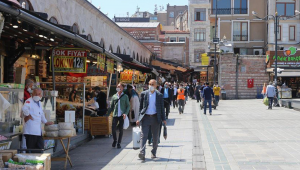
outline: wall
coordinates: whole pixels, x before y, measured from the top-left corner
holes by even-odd
[[[128,34],[123,30],[119,27],[111,20],[85,0],[48,0],[50,1],[42,0],[30,0],[35,12],[44,12],[48,14],[48,19],[54,17],[58,20],[59,24],[72,26],[75,22],[79,26],[80,34],[91,34],[93,41],[100,43],[103,38],[106,50],[108,50],[110,45],[112,46],[113,52],[117,52],[117,48],[119,45],[121,53],[125,49],[127,54],[133,55],[133,53],[138,54],[143,57],[150,58],[152,52],[145,47],[145,46]]]
[[[169,6],[169,3],[167,6],[167,25],[170,26],[173,24],[171,23],[175,24],[175,19],[179,14],[179,12],[183,12],[182,13],[187,10],[188,10],[188,6],[187,5],[185,6]],[[174,17],[172,18],[170,18],[170,12],[174,12]]]
[[[184,64],[184,55],[185,43],[164,43],[164,46],[162,48],[162,59],[169,60],[175,62],[179,64]]]
[[[263,84],[269,82],[269,77],[266,71],[265,56],[239,56],[239,60],[238,77],[238,99],[255,99],[257,95],[257,88],[262,88]],[[228,99],[235,99],[236,93],[236,55],[232,54],[225,54],[220,56],[219,73],[219,85],[224,87],[226,91]],[[247,79],[254,79],[254,88],[247,88]],[[245,67],[246,71],[244,72],[241,71],[242,67]]]

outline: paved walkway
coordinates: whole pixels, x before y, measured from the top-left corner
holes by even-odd
[[[132,150],[132,129],[126,130],[123,138],[122,149],[111,148],[112,138],[97,138],[71,151],[70,153],[74,166],[73,170],[82,169],[105,169],[109,170],[122,169],[152,169],[159,170],[168,169],[172,170],[176,169],[213,170],[296,170],[300,169],[300,112],[284,108],[276,108],[269,110],[262,104],[262,100],[229,100],[221,101],[217,110],[213,110],[213,115],[204,115],[198,104],[195,100],[187,102],[185,114],[179,115],[176,109],[171,109],[170,118],[168,121],[168,137],[166,141],[162,136],[157,153],[158,158],[154,160],[150,159],[150,153],[151,147],[147,145],[146,156],[146,161],[142,161],[138,159],[138,150]],[[52,163],[53,169],[62,169],[63,163]]]

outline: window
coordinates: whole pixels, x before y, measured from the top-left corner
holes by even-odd
[[[174,18],[174,12],[170,12],[169,15],[170,18]]]
[[[291,16],[295,15],[295,3],[287,3],[277,2],[276,5],[276,9],[278,13],[278,15],[287,16]]]
[[[75,22],[72,27],[72,32],[77,33],[75,34],[79,34],[79,29],[77,24]]]
[[[247,1],[249,0],[234,0],[234,14],[247,14],[248,12],[247,3],[248,3]]]
[[[201,54],[205,53],[205,50],[203,49],[195,49],[194,52],[194,62],[198,63],[201,62]]]
[[[51,23],[58,24],[58,22],[56,18],[55,17],[51,17],[49,20]]]
[[[170,42],[176,42],[176,37],[170,37]]]
[[[279,24],[277,31],[277,40],[281,40],[281,26]]]
[[[185,40],[186,42],[185,37],[179,37],[179,42],[185,42]]]
[[[201,42],[199,41],[203,42],[201,41],[206,41],[206,29],[204,28],[198,28],[200,29],[195,29],[194,32],[195,36],[194,34],[194,41]]]
[[[217,1],[218,5],[217,3],[218,7],[218,15],[227,15],[231,14],[231,0],[218,0],[213,0],[212,7],[212,12],[210,13],[215,14],[216,14],[216,1]]]
[[[195,9],[195,16],[194,20],[197,21],[206,21],[206,9],[205,8],[201,8],[199,9]]]
[[[295,26],[289,26],[289,40],[294,41],[295,41]]]
[[[246,22],[234,22],[233,25],[233,41],[248,41],[248,23]]]

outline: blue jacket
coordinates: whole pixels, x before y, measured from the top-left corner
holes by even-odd
[[[212,96],[214,99],[214,96],[213,89],[207,86],[207,88],[206,86],[203,90],[203,98],[206,100],[212,100]]]

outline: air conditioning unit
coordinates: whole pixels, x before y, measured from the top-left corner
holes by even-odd
[[[199,59],[196,59],[196,62],[199,62]]]
[[[253,52],[254,55],[263,55],[263,49],[254,49]]]

